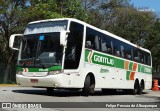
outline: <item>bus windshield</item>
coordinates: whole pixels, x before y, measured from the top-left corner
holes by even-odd
[[[18,65],[25,67],[25,66],[29,67],[40,67],[44,68],[46,67],[50,67],[54,65],[61,65],[62,57],[62,51],[63,47],[61,46],[60,45],[60,34],[59,32],[55,32],[53,33],[37,34],[25,35],[22,40],[20,55],[18,62]]]

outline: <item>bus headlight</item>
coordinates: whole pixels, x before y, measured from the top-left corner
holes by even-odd
[[[16,74],[21,75],[23,75],[22,71],[16,71]]]
[[[53,75],[63,73],[63,70],[56,70],[54,71],[50,71],[49,70],[48,75]]]

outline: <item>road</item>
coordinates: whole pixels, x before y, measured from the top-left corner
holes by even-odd
[[[142,95],[137,95],[125,94],[124,92],[120,91],[116,92],[118,93],[110,94],[104,94],[100,91],[102,90],[96,89],[96,93],[88,97],[81,96],[81,92],[79,91],[74,91],[74,92],[63,90],[56,90],[54,91],[54,95],[51,96],[47,95],[46,90],[42,88],[22,87],[14,86],[10,87],[6,86],[2,86],[4,87],[0,87],[0,102],[67,102],[65,103],[72,102],[115,102],[119,103],[124,102],[159,102],[160,104],[160,91],[157,93],[150,90],[146,90]],[[114,111],[121,110],[126,111],[130,110],[137,111],[135,110],[148,111],[160,111],[160,109],[156,108],[129,108],[131,109],[125,108],[119,108],[121,109],[113,108],[70,108],[47,108],[43,109],[31,109],[34,111],[76,111],[82,111],[80,110],[87,111],[104,111],[109,110]],[[15,107],[14,111],[20,111],[22,110],[26,111],[30,111],[30,109],[16,109]],[[2,109],[2,111],[11,111],[14,109]]]

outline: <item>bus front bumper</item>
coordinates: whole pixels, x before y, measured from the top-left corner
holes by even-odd
[[[16,74],[16,80],[18,85],[21,86],[25,86],[40,87],[68,87],[66,83],[65,82],[64,80],[63,82],[63,74],[51,75],[40,77],[33,77],[27,76]]]

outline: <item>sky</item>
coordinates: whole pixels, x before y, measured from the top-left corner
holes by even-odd
[[[160,0],[131,0],[131,3],[137,8],[146,8],[146,7],[156,12],[156,13],[160,13]]]

